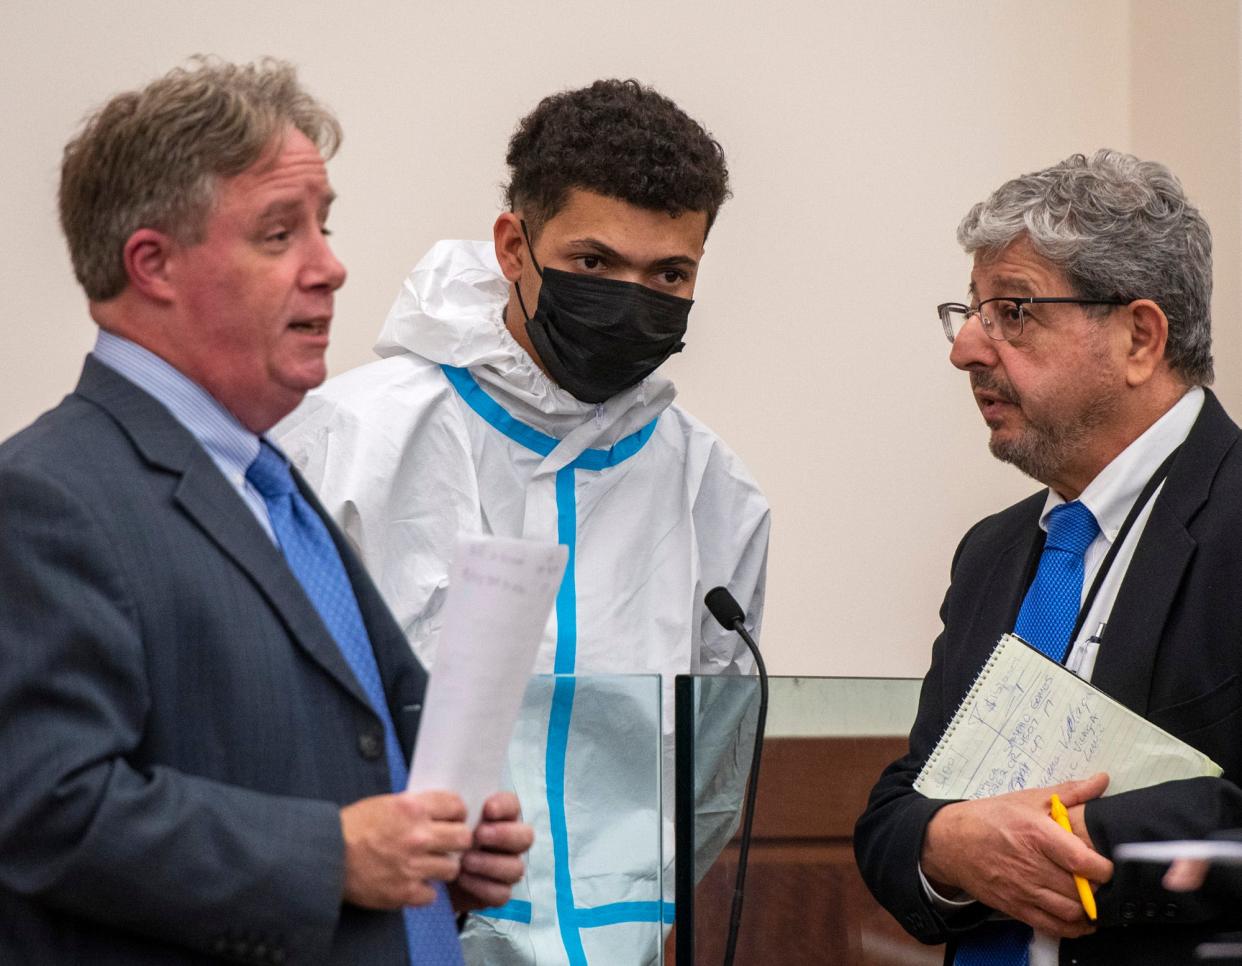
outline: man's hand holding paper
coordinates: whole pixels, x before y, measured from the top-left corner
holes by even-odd
[[[428,904],[435,898],[434,881],[448,882],[453,906],[459,913],[503,904],[510,899],[511,888],[525,874],[523,856],[534,839],[531,827],[521,821],[518,799],[510,792],[497,793],[485,801],[480,821],[472,833],[465,822],[465,805],[458,795],[442,791],[406,792],[399,794],[375,796],[347,805],[341,812],[346,861],[344,900],[366,908],[387,909]]]
[[[471,836],[465,822],[465,807],[460,797],[447,792],[431,791],[374,796],[359,800],[341,809],[342,832],[345,844],[345,871],[344,900],[366,908],[385,909],[425,905],[435,899],[434,880],[450,882],[459,875],[459,854],[470,846]]]
[[[520,808],[517,796],[507,791],[488,797],[483,806],[482,818],[475,830],[471,847],[462,855],[459,876],[450,886],[450,895],[455,909],[460,912],[503,905],[509,900],[512,886],[520,880],[525,871],[522,856],[533,843],[533,829],[520,820]]]

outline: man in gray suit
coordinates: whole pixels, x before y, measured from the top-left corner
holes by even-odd
[[[531,837],[510,794],[493,796],[473,837],[456,794],[402,790],[426,678],[370,580],[304,484],[261,435],[322,380],[334,294],[346,275],[327,245],[325,223],[333,199],[324,164],[341,138],[336,120],[301,89],[290,66],[271,61],[242,67],[201,60],[104,105],[65,150],[60,195],[61,218],[74,266],[101,332],[74,393],[0,448],[0,962],[11,963],[453,963],[460,955],[444,882],[458,910],[506,902]]]

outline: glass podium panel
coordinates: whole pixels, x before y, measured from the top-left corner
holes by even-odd
[[[663,940],[672,921],[672,723],[657,675],[543,675],[530,679],[509,754],[506,784],[519,795],[525,820],[535,828],[535,843],[527,857],[527,873],[505,906],[472,914],[462,935],[467,964],[474,966],[505,964],[602,964],[613,966],[663,964]],[[668,791],[662,794],[662,776],[668,771]],[[666,888],[665,863],[671,864]]]
[[[871,897],[854,866],[852,828],[881,769],[906,751],[908,733],[917,711],[919,679],[772,677],[759,787],[736,958],[737,965],[777,963],[787,966],[831,963],[839,966],[905,964],[940,966],[944,950],[916,943]],[[741,809],[750,766],[759,699],[758,678],[735,676],[679,676],[676,680],[676,926],[666,961],[683,966],[723,962],[734,894]]]

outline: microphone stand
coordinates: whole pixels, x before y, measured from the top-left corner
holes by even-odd
[[[738,633],[749,649],[755,661],[759,677],[760,697],[751,767],[745,799],[745,813],[739,851],[739,855],[724,962],[724,966],[733,966],[740,924],[756,800],[768,702],[768,678],[766,668],[756,643],[744,626],[744,615],[739,605],[724,587],[709,591],[704,603],[722,626]]]

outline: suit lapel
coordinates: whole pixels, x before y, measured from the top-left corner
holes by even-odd
[[[1003,634],[1012,631],[1034,567],[1042,550],[1045,535],[1038,525],[1038,520],[1046,499],[1046,491],[1042,491],[1028,499],[1029,508],[1023,512],[1017,525],[1010,533],[1010,537],[994,555],[994,563],[978,594],[980,604],[970,631],[970,660],[977,669],[991,652]]]
[[[1168,478],[1154,504],[1114,604],[1091,681],[1108,694],[1142,715],[1148,711],[1151,684],[1164,629],[1197,546],[1187,527],[1206,501],[1222,461],[1236,441],[1239,432],[1211,392],[1207,390],[1202,410],[1171,467]]]
[[[362,703],[370,707],[369,702],[333,639],[279,550],[267,536],[207,454],[201,449],[185,468],[175,494],[177,503],[235,564],[245,571],[278,613],[295,641],[316,662]]]
[[[173,497],[180,508],[232,561],[246,573],[275,610],[300,648],[361,703],[370,705],[337,646],[281,554],[200,444],[156,399],[89,355],[76,391],[111,414],[149,464],[181,476]]]
[[[1145,527],[1110,614],[1104,638],[1092,676],[1092,683],[1123,704],[1142,715],[1147,711],[1153,670],[1168,614],[1180,587],[1182,576],[1194,553],[1195,543],[1181,522],[1165,511],[1157,503]]]

